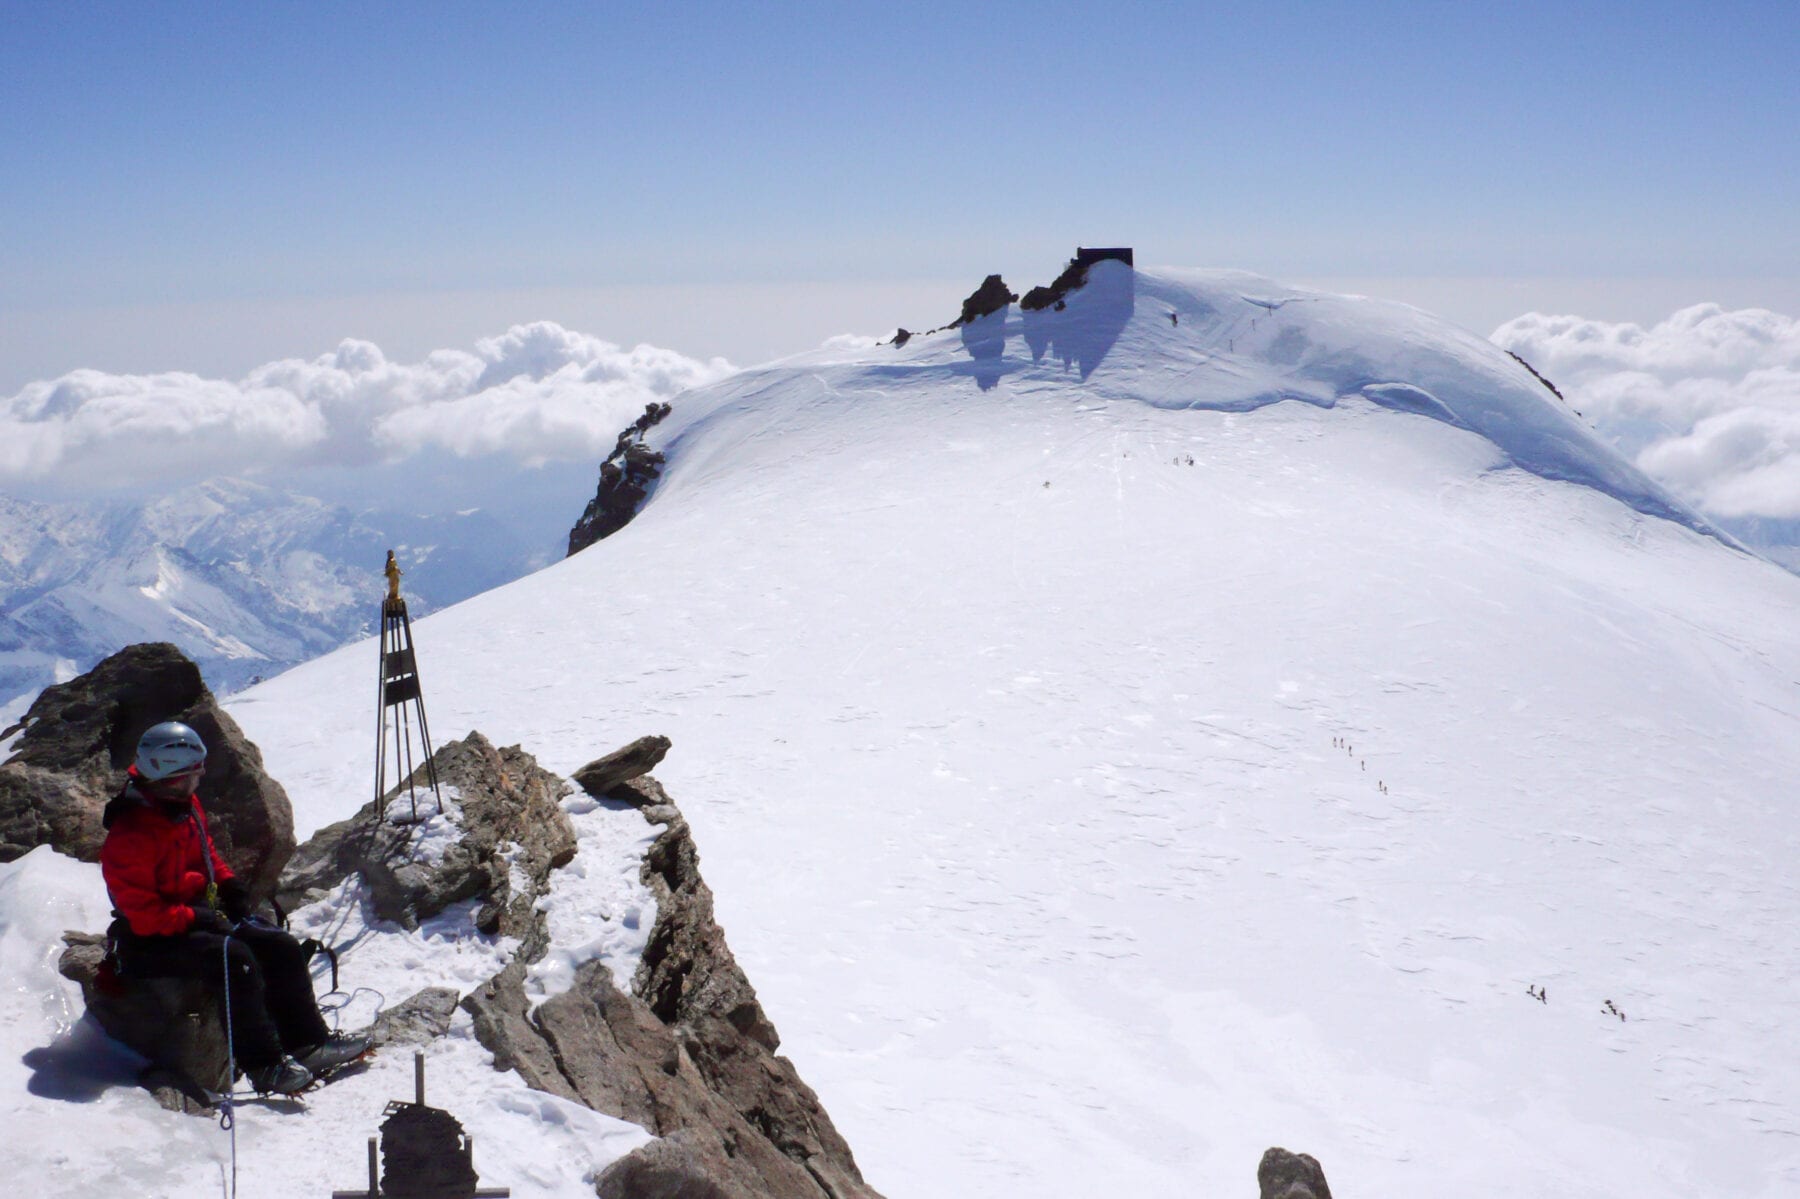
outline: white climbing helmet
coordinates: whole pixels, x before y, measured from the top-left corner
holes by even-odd
[[[136,766],[139,777],[152,782],[196,771],[204,765],[207,753],[204,743],[195,731],[183,723],[170,721],[158,724],[146,731],[140,739],[136,756]]]

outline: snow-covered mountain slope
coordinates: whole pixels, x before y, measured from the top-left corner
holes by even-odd
[[[873,1185],[893,1197],[1245,1193],[1261,1150],[1274,1143],[1317,1155],[1340,1195],[1787,1196],[1800,1192],[1800,1082],[1796,1082],[1800,823],[1791,789],[1800,772],[1800,580],[1731,546],[1609,450],[1500,350],[1405,307],[1311,295],[1242,275],[1100,267],[1063,313],[998,315],[896,347],[821,350],[689,394],[653,436],[670,464],[638,520],[589,551],[414,625],[433,728],[523,743],[559,772],[645,731],[674,737],[659,775],[690,816],[733,948]],[[289,790],[304,832],[352,812],[369,790],[371,645],[364,642],[239,694],[230,707]]]
[[[302,662],[370,631],[377,616],[385,552],[399,550],[420,612],[465,598],[543,565],[556,557],[558,523],[543,522],[547,536],[533,540],[479,506],[453,514],[418,515],[402,510],[356,509],[280,488],[224,477],[145,499],[38,502],[0,495],[0,698],[31,694],[49,682],[69,677],[129,643],[171,640],[199,662],[213,686],[225,692]]]

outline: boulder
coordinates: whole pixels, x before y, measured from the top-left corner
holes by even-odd
[[[651,1142],[615,1161],[597,1179],[597,1199],[756,1199],[756,1193],[742,1190],[727,1180],[731,1167],[716,1145],[707,1144],[704,1136],[685,1129]]]
[[[1291,1153],[1283,1148],[1273,1147],[1265,1152],[1258,1166],[1259,1199],[1331,1199],[1331,1194],[1320,1164],[1311,1155]]]
[[[210,1110],[210,1093],[223,1092],[230,1082],[228,1049],[213,990],[199,980],[159,979],[123,981],[113,973],[105,958],[104,936],[69,931],[63,935],[66,947],[58,962],[59,973],[81,985],[87,1012],[107,1035],[148,1060],[139,1079],[167,1109],[197,1113]]]
[[[198,789],[216,847],[259,900],[268,896],[295,846],[291,805],[283,788],[264,771],[260,753],[216,702],[195,665],[172,644],[152,643],[127,647],[74,680],[46,688],[27,710],[12,758],[0,765],[0,862],[15,859],[41,843],[84,861],[97,861],[104,834],[100,821],[103,807],[119,790],[141,734],[153,724],[174,719],[192,726],[208,746],[207,769]]]
[[[618,785],[646,774],[662,761],[671,746],[669,738],[655,735],[642,737],[623,748],[593,761],[575,771],[570,778],[587,793],[597,798],[608,798]],[[618,798],[629,798],[635,793],[623,792]]]
[[[368,1032],[374,1046],[403,1045],[423,1045],[442,1036],[448,1031],[460,999],[459,991],[445,987],[429,987],[416,993],[395,1007],[381,1011]]]
[[[322,829],[295,852],[280,885],[280,899],[291,910],[321,898],[353,873],[361,876],[376,915],[411,929],[457,902],[480,900],[475,923],[484,933],[519,938],[521,958],[534,961],[547,944],[547,927],[536,901],[547,893],[549,873],[570,861],[576,850],[576,835],[559,801],[571,789],[518,747],[496,748],[477,731],[439,748],[431,760],[444,798],[444,813],[437,813],[423,766],[379,802],[372,801],[350,818]],[[410,817],[409,786],[417,789],[422,823],[403,823],[387,817],[390,811]]]

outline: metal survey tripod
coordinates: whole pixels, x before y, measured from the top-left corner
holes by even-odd
[[[376,752],[375,797],[378,805],[386,795],[389,761],[390,708],[399,710],[391,725],[393,765],[402,771],[395,785],[404,780],[411,806],[406,823],[416,823],[419,819],[412,725],[417,725],[427,778],[439,814],[443,810],[406,603],[399,590],[401,574],[393,550],[389,550],[385,570],[389,588],[382,603]]]

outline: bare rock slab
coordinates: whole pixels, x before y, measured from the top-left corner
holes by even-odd
[[[639,738],[623,748],[593,761],[578,769],[570,778],[587,793],[597,798],[632,798],[633,793],[625,792],[616,797],[612,793],[619,785],[647,774],[663,760],[672,745],[669,737],[652,735]]]
[[[448,1031],[461,997],[455,989],[444,987],[429,987],[416,993],[395,1007],[382,1011],[368,1032],[372,1043],[376,1048],[392,1045],[423,1045],[444,1035]]]

